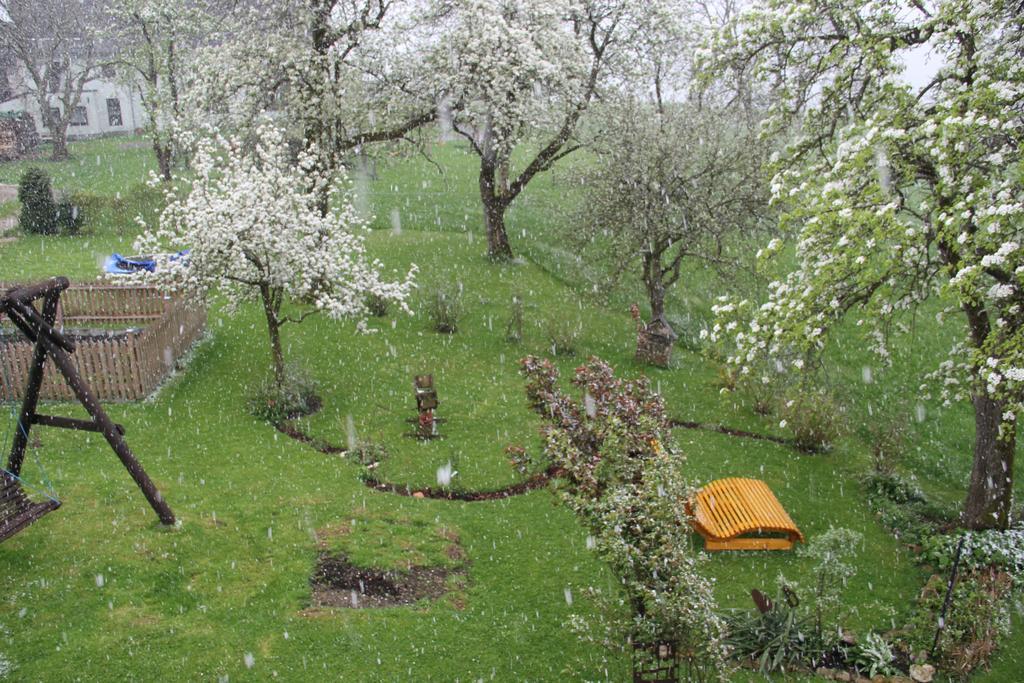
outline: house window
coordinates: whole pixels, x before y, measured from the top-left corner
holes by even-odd
[[[61,115],[61,110],[57,107],[50,107],[50,118],[55,124],[60,121]]]
[[[112,79],[116,74],[116,70],[114,65],[109,63],[101,65],[101,76],[106,79]]]
[[[83,106],[76,106],[70,119],[70,126],[83,126],[88,125],[88,121],[86,108]]]
[[[108,98],[106,101],[106,105],[108,117],[108,125],[111,127],[119,127],[123,125],[123,123],[120,102],[118,98]]]

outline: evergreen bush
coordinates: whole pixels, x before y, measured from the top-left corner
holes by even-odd
[[[19,181],[18,198],[22,206],[20,221],[20,227],[26,234],[56,234],[59,230],[56,218],[56,207],[52,196],[50,176],[44,171],[37,168],[28,168]]]

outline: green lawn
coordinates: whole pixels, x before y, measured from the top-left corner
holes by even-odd
[[[183,523],[178,530],[164,530],[102,440],[75,433],[42,430],[38,453],[65,506],[1,546],[0,654],[11,663],[17,680],[109,680],[111,675],[140,680],[410,680],[563,680],[570,678],[626,680],[629,662],[580,643],[563,625],[571,613],[590,609],[581,589],[594,585],[614,588],[613,579],[585,548],[585,532],[546,489],[502,501],[466,503],[415,499],[370,490],[361,483],[359,466],[288,439],[246,414],[244,399],[264,377],[268,355],[265,328],[254,306],[229,319],[214,307],[209,334],[186,369],[146,403],[110,406],[112,417],[126,426],[131,445]],[[782,435],[776,419],[759,417],[741,397],[718,393],[715,368],[696,353],[680,349],[671,370],[647,369],[633,362],[634,328],[626,309],[632,290],[614,296],[607,305],[591,296],[584,267],[558,237],[575,197],[559,177],[546,177],[530,188],[510,216],[510,236],[526,260],[498,267],[485,260],[471,157],[456,144],[432,151],[446,175],[421,158],[398,160],[357,185],[378,228],[368,238],[369,251],[395,269],[419,265],[421,298],[436,285],[462,283],[466,312],[457,335],[434,334],[418,302],[414,317],[394,315],[376,322],[379,333],[359,336],[352,325],[314,318],[284,332],[286,355],[318,380],[325,409],[300,423],[309,433],[344,445],[352,434],[384,444],[391,454],[374,476],[413,486],[436,486],[437,468],[452,463],[454,489],[488,491],[520,480],[503,451],[511,443],[539,452],[538,419],[526,406],[516,360],[527,353],[547,354],[546,320],[568,317],[584,321],[579,357],[557,359],[565,377],[585,354],[599,354],[625,375],[648,374],[664,394],[673,416]],[[869,406],[907,409],[915,450],[907,465],[929,493],[953,510],[962,496],[972,434],[969,412],[922,401],[923,419],[917,422],[915,372],[933,362],[949,336],[922,326],[885,371],[856,343],[832,350],[831,381],[849,405],[851,429],[831,454],[810,457],[776,444],[694,430],[676,430],[696,481],[746,475],[765,479],[808,537],[839,525],[865,535],[846,597],[851,628],[886,630],[901,623],[925,577],[910,555],[870,514],[855,478],[870,462],[860,429]],[[317,555],[316,530],[357,520],[412,519],[454,531],[466,553],[468,582],[461,599],[379,610],[309,611],[310,577]],[[62,273],[80,281],[94,279],[105,254],[130,251],[137,209],[153,207],[154,195],[137,187],[152,164],[150,151],[114,138],[73,144],[74,160],[49,167],[57,186],[93,193],[98,212],[87,234],[74,238],[23,238],[0,246],[0,281],[29,280]],[[750,606],[750,588],[772,588],[777,574],[807,583],[810,563],[792,553],[733,553],[712,555],[707,564],[723,606]],[[415,413],[411,376],[433,371],[440,396],[443,439],[422,444],[405,436]],[[705,317],[714,275],[698,270],[672,297],[673,315]],[[361,562],[393,565],[408,539],[379,530],[379,543],[359,548]],[[512,294],[526,301],[526,334],[522,346],[504,341]],[[1000,657],[986,681],[1016,681],[1020,654]],[[24,164],[0,165],[0,179],[16,178]],[[1020,628],[1004,650],[1021,652]],[[876,382],[864,384],[864,366],[873,366]],[[31,462],[25,476],[40,476]]]

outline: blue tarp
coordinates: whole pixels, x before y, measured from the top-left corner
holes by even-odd
[[[137,273],[142,271],[155,272],[157,267],[157,262],[154,258],[145,256],[133,257],[126,257],[114,252],[104,260],[104,272],[111,274],[128,274]],[[180,259],[186,259],[190,250],[186,249],[170,256],[170,261],[176,261]]]

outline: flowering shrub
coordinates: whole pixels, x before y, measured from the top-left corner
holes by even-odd
[[[966,538],[961,558],[961,566],[970,570],[980,570],[985,568],[994,567],[1006,572],[1012,577],[1017,585],[1024,583],[1024,522],[1019,522],[1005,531],[991,530],[973,532],[965,531],[954,534],[932,536],[924,541],[921,559],[941,571],[946,571],[952,563],[960,538]]]
[[[611,367],[594,357],[576,370],[572,383],[584,394],[579,402],[557,387],[558,372],[551,363],[529,356],[520,361],[531,401],[545,420],[544,433],[546,454],[564,474],[561,490],[562,499],[577,514],[592,536],[588,542],[619,578],[630,609],[627,616],[610,596],[603,596],[601,623],[606,632],[618,634],[618,644],[628,641],[675,642],[686,658],[720,667],[723,660],[723,621],[716,613],[711,581],[700,573],[700,557],[690,551],[689,520],[683,503],[694,491],[684,475],[685,459],[672,442],[669,422],[662,398],[653,392],[647,379],[627,380],[615,378]],[[584,631],[596,626],[579,616],[574,623]]]

